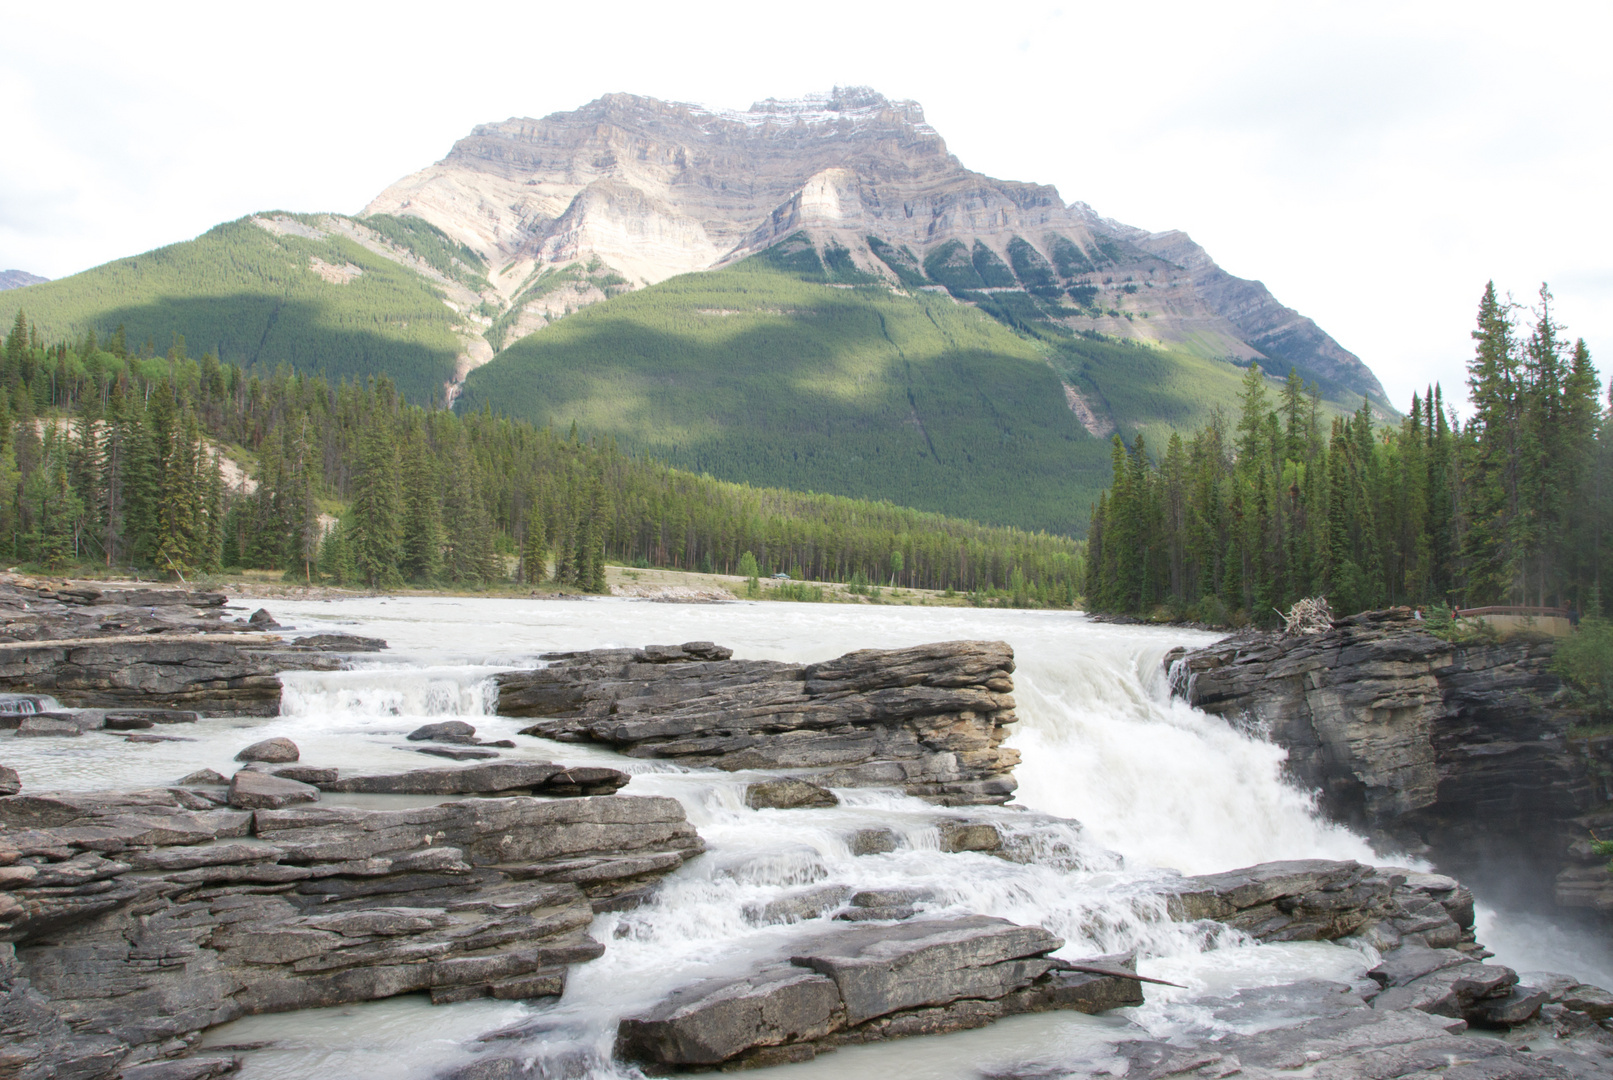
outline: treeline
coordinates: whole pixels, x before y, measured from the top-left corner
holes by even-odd
[[[749,552],[762,572],[840,581],[864,580],[980,594],[1023,605],[1072,605],[1083,577],[1082,547],[1072,539],[989,526],[886,504],[729,484],[625,455],[609,440],[595,444],[480,411],[464,415],[407,404],[384,377],[362,387],[283,371],[264,379],[208,356],[193,361],[177,339],[165,358],[132,357],[120,336],[46,347],[21,313],[5,340],[0,385],[0,555],[58,568],[77,562],[185,573],[233,568],[275,568],[299,579],[372,587],[556,582],[602,592],[605,561],[733,574]]]
[[[1094,610],[1195,618],[1210,622],[1271,622],[1299,598],[1325,593],[1335,611],[1352,612],[1394,604],[1566,606],[1588,614],[1600,614],[1602,573],[1613,561],[1613,392],[1604,410],[1599,379],[1583,340],[1564,342],[1544,286],[1530,324],[1520,328],[1517,307],[1498,298],[1492,282],[1481,300],[1468,381],[1472,408],[1465,425],[1446,407],[1440,386],[1414,399],[1399,425],[1375,426],[1368,406],[1322,430],[1317,395],[1292,373],[1278,401],[1271,400],[1258,369],[1250,368],[1236,425],[1220,416],[1186,440],[1175,435],[1157,459],[1139,436],[1131,445],[1113,440],[1114,482],[1093,511],[1085,592]]]

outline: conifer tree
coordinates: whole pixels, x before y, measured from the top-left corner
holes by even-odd
[[[422,584],[433,584],[442,577],[444,552],[447,541],[435,458],[430,452],[424,430],[413,430],[406,444],[402,469],[403,491],[402,553],[401,569],[405,579]]]
[[[361,434],[353,481],[352,528],[349,538],[353,560],[360,578],[371,589],[391,588],[401,584],[400,564],[402,555],[401,531],[402,501],[399,483],[397,454],[392,442],[390,416],[378,409]]]

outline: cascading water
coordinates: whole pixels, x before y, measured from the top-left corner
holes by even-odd
[[[767,905],[807,889],[904,887],[927,890],[924,911],[989,914],[1046,927],[1066,939],[1065,957],[1138,950],[1142,971],[1188,985],[1186,991],[1149,987],[1149,1004],[1123,1014],[1158,1035],[1258,1024],[1258,1009],[1223,1018],[1206,1001],[1245,988],[1309,978],[1359,979],[1373,956],[1330,944],[1255,946],[1233,932],[1167,920],[1156,887],[1177,872],[1201,874],[1286,857],[1373,858],[1364,840],[1319,819],[1309,798],[1282,780],[1282,750],[1171,698],[1161,663],[1169,647],[1213,639],[1193,632],[1102,626],[1070,614],[767,603],[697,608],[611,600],[568,604],[422,599],[277,604],[276,617],[306,629],[329,629],[337,619],[393,644],[356,671],[289,675],[282,716],[264,721],[205,721],[186,733],[196,743],[114,747],[73,764],[29,746],[18,764],[29,787],[129,787],[206,765],[228,771],[232,753],[250,739],[285,734],[300,744],[304,762],[370,772],[443,764],[418,756],[402,737],[416,725],[449,717],[468,719],[489,740],[513,736],[522,723],[490,716],[489,674],[500,667],[527,666],[543,651],[707,639],[734,646],[739,656],[800,661],[824,659],[847,651],[959,638],[1003,638],[1017,649],[1019,799],[1010,807],[953,812],[883,791],[842,791],[842,806],[822,810],[754,811],[741,800],[750,775],[676,769],[590,747],[521,738],[507,757],[608,763],[636,774],[627,792],[678,797],[709,849],[666,880],[654,902],[633,911],[599,915],[591,932],[608,947],[603,958],[574,967],[563,999],[532,1005],[485,1001],[433,1008],[414,997],[337,1010],[250,1018],[209,1032],[207,1045],[270,1043],[247,1058],[247,1080],[325,1075],[431,1077],[484,1051],[542,1062],[548,1076],[619,1075],[609,1055],[616,1022],[700,977],[739,973],[825,923],[772,921]],[[848,1049],[782,1072],[869,1075],[899,1066],[903,1076],[963,1076],[1030,1056],[1045,1057],[1137,1033],[1122,1018],[1059,1013],[1019,1017],[980,1031]],[[979,853],[942,854],[936,822],[948,815],[993,820],[1008,837],[1018,862]],[[895,831],[896,851],[854,857],[847,837],[871,826]],[[474,1038],[497,1028],[511,1034],[482,1045]]]

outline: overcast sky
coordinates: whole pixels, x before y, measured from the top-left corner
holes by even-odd
[[[355,212],[390,182],[439,158],[476,123],[562,111],[614,90],[733,108],[841,85],[867,84],[894,98],[914,98],[965,165],[996,177],[1050,183],[1106,215],[1149,230],[1185,229],[1231,273],[1263,280],[1282,301],[1308,315],[1373,368],[1401,408],[1430,380],[1461,390],[1476,302],[1488,278],[1528,303],[1547,280],[1569,334],[1586,337],[1602,371],[1613,367],[1613,221],[1607,188],[1613,160],[1613,5],[1594,3],[1064,3],[790,5],[525,2],[504,4],[3,4],[7,41],[0,63],[6,151],[0,155],[0,265],[56,277],[196,234],[219,222],[264,209]]]

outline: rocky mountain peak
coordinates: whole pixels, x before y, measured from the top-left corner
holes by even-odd
[[[1182,232],[1153,233],[1103,217],[1083,202],[1066,203],[1053,186],[1000,180],[972,171],[951,155],[917,102],[889,98],[859,85],[789,99],[767,98],[740,112],[615,92],[572,111],[478,126],[441,161],[390,186],[363,212],[418,216],[483,256],[492,268],[493,303],[512,310],[506,342],[540,329],[558,316],[621,291],[736,262],[803,233],[818,245],[845,252],[851,266],[903,288],[929,277],[954,293],[978,289],[1081,291],[1086,309],[1065,319],[1070,329],[1161,342],[1189,342],[1233,361],[1265,360],[1280,375],[1292,364],[1308,378],[1383,400],[1381,386],[1366,366],[1308,319],[1278,303],[1262,284],[1230,276]],[[551,276],[572,267],[591,277],[559,303]],[[904,275],[870,245],[886,246],[917,273]]]

